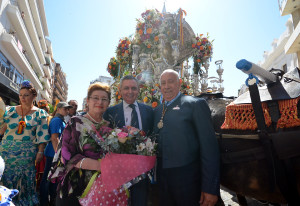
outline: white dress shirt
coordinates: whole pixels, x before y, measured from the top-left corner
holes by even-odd
[[[124,113],[125,123],[126,126],[130,126],[131,124],[131,119],[132,109],[124,100],[123,102],[123,109]],[[143,128],[142,125],[141,116],[139,108],[137,102],[135,101],[134,103],[138,118],[140,128],[137,129],[143,130],[141,129]]]

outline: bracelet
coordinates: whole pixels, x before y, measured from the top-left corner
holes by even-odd
[[[45,152],[40,152],[40,151],[37,153],[43,154]]]
[[[83,161],[87,158],[83,158],[80,163],[80,169],[82,169],[82,165]]]

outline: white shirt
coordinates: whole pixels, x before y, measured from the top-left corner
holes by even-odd
[[[123,107],[125,122],[125,126],[130,126],[131,124],[131,119],[132,109],[129,105],[129,104],[124,101],[123,102]],[[135,107],[137,114],[140,128],[137,128],[141,130],[143,129],[142,124],[140,112],[137,102],[136,101],[133,103],[135,106]]]

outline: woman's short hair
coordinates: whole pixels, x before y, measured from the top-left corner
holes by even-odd
[[[104,83],[96,82],[98,83],[94,83],[89,86],[88,91],[87,98],[89,99],[92,93],[97,90],[105,91],[108,95],[109,102],[111,99],[111,95],[110,86],[108,84]]]
[[[34,87],[32,83],[28,80],[24,80],[20,85],[20,90],[25,89],[29,90],[33,95],[35,97],[37,96],[37,92]]]

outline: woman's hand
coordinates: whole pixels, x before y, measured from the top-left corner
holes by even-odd
[[[35,163],[36,162],[37,165],[43,158],[43,152],[37,152]]]

